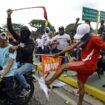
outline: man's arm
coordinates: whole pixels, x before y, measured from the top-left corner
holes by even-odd
[[[77,42],[73,42],[70,46],[60,52],[54,55],[57,56],[58,56],[66,52],[70,51],[78,45],[78,43]]]
[[[81,18],[76,18],[76,21],[73,27],[73,31],[75,31],[76,33],[76,29],[78,25],[78,23],[80,19]]]
[[[58,45],[60,43],[56,40],[53,40],[51,44],[52,45]]]
[[[72,40],[68,40],[69,46],[72,44]]]
[[[4,71],[3,72],[1,76],[3,77],[1,78],[5,77],[5,76],[9,71],[12,66],[14,61],[13,58],[10,58],[8,62],[8,64]]]
[[[66,38],[67,36],[67,42],[69,45],[69,47],[72,43],[71,38],[69,34],[67,34]]]
[[[20,38],[18,34],[13,30],[11,19],[11,15],[13,11],[10,9],[8,9],[7,12],[7,27],[9,31],[17,41],[19,41],[19,37]]]

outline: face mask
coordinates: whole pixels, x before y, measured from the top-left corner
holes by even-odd
[[[29,38],[30,32],[28,31],[21,31],[21,41],[23,42],[27,42],[27,41]]]
[[[7,35],[3,33],[0,35],[0,39],[5,39],[3,40],[7,39]]]

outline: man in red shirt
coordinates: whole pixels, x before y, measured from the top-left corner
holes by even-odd
[[[58,72],[54,75],[53,76],[53,77],[48,80],[46,78],[45,83],[46,84],[48,88],[50,84],[56,79],[60,76],[65,68],[73,71],[76,71],[77,73],[78,80],[79,96],[78,104],[76,105],[82,105],[82,103],[85,91],[84,88],[84,86],[90,75],[92,75],[96,70],[98,59],[98,58],[100,54],[100,50],[105,48],[105,42],[102,41],[99,37],[95,35],[90,33],[90,26],[87,24],[82,24],[77,27],[76,35],[74,37],[75,41],[73,42],[71,46],[64,50],[54,55],[56,56],[56,57],[63,53],[68,52],[66,51],[70,51],[75,47],[80,47],[82,48],[81,52],[80,59],[79,61],[72,61],[68,63],[61,65],[61,66],[58,70]],[[48,91],[46,87],[45,91]],[[44,82],[43,83],[44,85]]]

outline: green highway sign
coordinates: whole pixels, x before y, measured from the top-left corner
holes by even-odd
[[[98,10],[93,9],[85,7],[83,7],[82,16],[82,20],[89,20],[95,22],[97,22],[98,14]]]
[[[100,21],[103,20],[105,20],[105,12],[104,11],[100,11]]]

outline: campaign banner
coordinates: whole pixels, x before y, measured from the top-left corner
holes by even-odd
[[[56,73],[61,64],[62,58],[63,57],[54,57],[50,55],[43,55],[41,56],[42,58],[42,76],[44,76],[44,77],[48,75],[50,72],[50,75],[52,71],[52,74]]]

